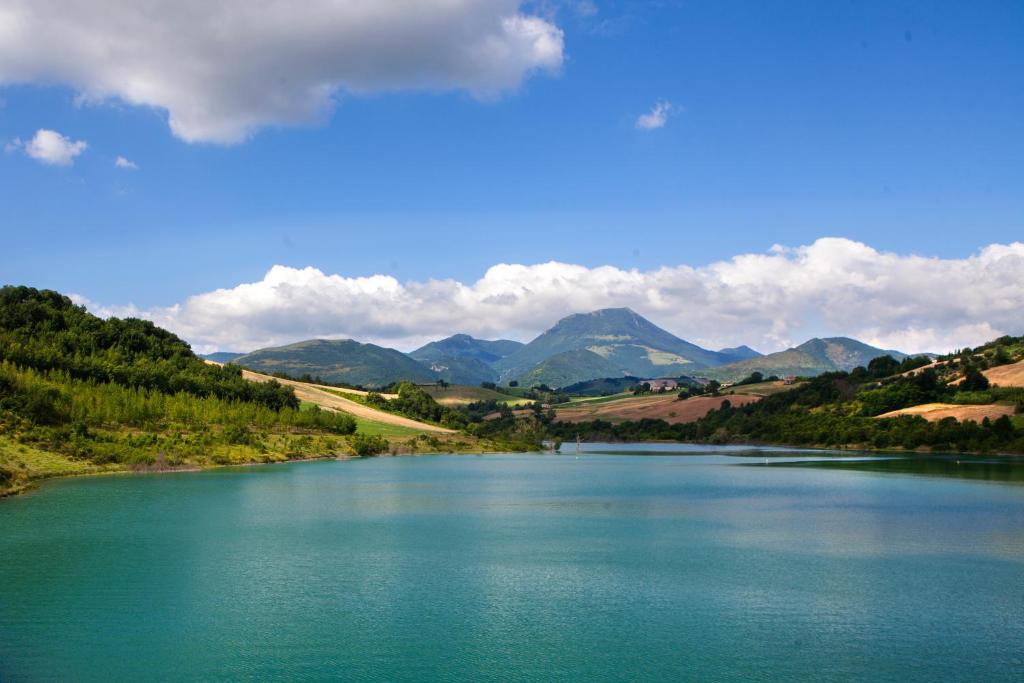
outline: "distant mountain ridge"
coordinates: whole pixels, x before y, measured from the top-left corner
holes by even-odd
[[[524,345],[520,342],[508,340],[481,340],[465,334],[457,334],[447,338],[429,343],[409,353],[410,357],[427,367],[440,378],[450,383],[465,384],[478,384],[482,382],[496,382],[499,374],[492,364],[515,352]]]
[[[437,378],[436,374],[402,352],[392,349],[350,340],[329,340],[315,339],[279,347],[257,350],[234,359],[234,363],[265,373],[281,372],[297,378],[307,374],[329,382],[378,387],[405,380],[423,383],[434,382]]]
[[[726,360],[721,355],[681,339],[657,326],[628,308],[613,308],[565,317],[524,347],[495,363],[503,383],[512,380],[561,386],[597,378],[630,375],[642,377],[675,376],[692,373],[696,369],[720,365]],[[565,352],[577,352],[570,356],[558,357]]]
[[[722,357],[723,362],[727,363],[738,362],[763,356],[763,354],[745,345],[740,346],[720,349],[717,353]]]
[[[493,363],[513,353],[523,347],[523,343],[510,340],[496,340],[492,341],[478,339],[466,334],[457,334],[447,338],[429,343],[409,353],[410,357],[421,362],[430,362],[448,358],[474,358],[488,364]]]
[[[885,355],[892,355],[897,361],[906,358],[908,354],[898,351],[880,349],[848,337],[833,337],[829,338],[813,338],[798,346],[786,350],[720,366],[702,371],[701,376],[728,382],[744,379],[756,370],[766,376],[775,375],[811,376],[834,371],[848,371],[858,366],[866,366],[872,359]]]
[[[207,356],[212,360],[235,363],[265,372],[281,372],[294,376],[310,375],[331,382],[380,387],[404,380],[425,384],[442,380],[453,384],[508,383],[515,380],[522,386],[548,385],[554,389],[605,378],[617,384],[621,378],[704,377],[732,383],[757,371],[765,375],[813,375],[865,365],[876,357],[888,354],[899,360],[908,356],[904,352],[883,350],[846,337],[815,338],[785,351],[763,355],[745,345],[711,351],[673,335],[628,308],[614,308],[567,316],[527,344],[508,340],[481,340],[462,333],[429,343],[407,354],[396,350],[350,340],[313,340],[241,354],[221,352]]]

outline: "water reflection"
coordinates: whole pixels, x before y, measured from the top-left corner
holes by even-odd
[[[778,461],[769,461],[765,463],[743,463],[744,466],[812,468],[926,476],[931,477],[944,477],[1001,483],[1024,484],[1024,459],[1011,457],[993,457],[929,455],[925,456],[890,456],[849,459],[845,458],[807,459]]]

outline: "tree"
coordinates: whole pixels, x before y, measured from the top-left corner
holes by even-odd
[[[989,380],[979,371],[972,367],[967,370],[963,380],[960,385],[961,390],[966,391],[984,391],[990,388]]]
[[[884,355],[875,358],[870,361],[867,368],[869,372],[873,377],[880,378],[889,376],[895,373],[900,368],[900,363],[890,355]]]

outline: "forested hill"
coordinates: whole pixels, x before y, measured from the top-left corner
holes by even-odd
[[[98,318],[57,292],[26,287],[7,286],[0,289],[0,359],[24,369],[65,372],[72,379],[142,388],[173,394],[182,392],[198,396],[257,403],[275,410],[285,407],[297,408],[298,403],[291,389],[274,383],[258,384],[242,380],[240,368],[210,365],[194,354],[188,344],[173,334],[147,321],[136,319]]]
[[[308,457],[353,450],[337,437],[352,435],[357,425],[349,415],[301,409],[292,389],[273,382],[261,384],[243,380],[240,368],[209,366],[176,336],[143,320],[100,319],[56,292],[9,286],[0,288],[0,495],[21,490],[36,479],[50,476],[130,469],[193,467]]]

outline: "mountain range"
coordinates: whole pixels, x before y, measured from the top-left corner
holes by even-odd
[[[794,348],[708,369],[700,373],[705,377],[725,382],[733,382],[747,377],[756,371],[766,376],[811,376],[834,371],[849,371],[858,366],[866,366],[874,358],[884,355],[890,355],[897,360],[902,360],[909,355],[899,351],[880,349],[847,337],[814,338]]]
[[[794,348],[764,356],[746,345],[711,351],[669,333],[628,308],[614,308],[567,316],[527,344],[509,340],[481,340],[462,333],[430,343],[409,353],[352,340],[311,340],[240,355],[225,353],[211,354],[208,359],[231,362],[265,372],[282,372],[296,377],[308,374],[330,382],[379,387],[403,380],[423,383],[441,380],[461,384],[494,383],[562,387],[603,378],[702,377],[734,382],[758,371],[765,375],[815,375],[834,370],[849,370],[883,354],[905,359],[905,353],[880,349],[846,337],[812,339]]]

